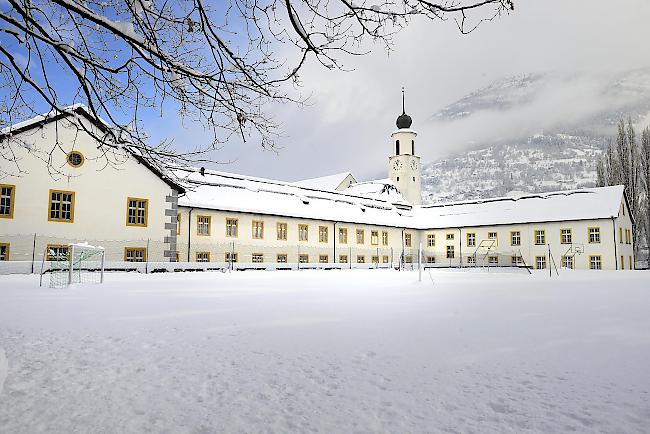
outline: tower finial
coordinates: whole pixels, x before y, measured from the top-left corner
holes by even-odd
[[[403,114],[405,114],[405,95],[404,86],[402,86],[402,94],[403,110]]]

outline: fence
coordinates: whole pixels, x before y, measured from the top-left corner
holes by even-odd
[[[178,243],[176,258],[167,258],[164,253],[169,247],[164,242],[145,239],[121,240],[97,240],[73,239],[40,235],[0,235],[0,243],[8,246],[6,253],[9,261],[0,261],[0,274],[21,273],[21,274],[40,273],[42,265],[48,272],[47,256],[71,243],[86,243],[105,248],[105,270],[110,271],[120,270],[147,273],[153,272],[271,269],[275,270],[326,269],[375,269],[388,268],[417,269],[419,262],[418,247],[395,247],[348,244],[337,244],[335,248],[331,243],[314,244],[301,244],[266,241],[255,242],[235,240],[222,242],[194,237],[189,250],[187,243]],[[424,251],[421,260],[424,268],[481,267],[529,267],[534,264],[524,264],[520,252],[479,254],[467,252],[475,257],[471,262],[468,256],[450,258],[433,256],[433,252]]]

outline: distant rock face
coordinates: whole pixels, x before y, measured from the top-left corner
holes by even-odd
[[[422,196],[425,203],[505,196],[514,191],[527,192],[539,192],[596,186],[595,166],[607,143],[613,137],[617,120],[630,118],[634,122],[650,123],[650,68],[631,71],[604,82],[598,91],[603,97],[603,101],[615,101],[615,104],[603,103],[602,109],[598,109],[580,121],[565,121],[551,128],[545,128],[543,133],[534,133],[519,138],[477,143],[473,150],[462,152],[445,159],[424,163],[422,171]],[[433,115],[430,121],[437,123],[461,121],[481,112],[505,112],[524,107],[555,80],[569,80],[580,81],[580,76],[562,77],[540,74],[530,74],[501,79],[484,88],[471,93]]]

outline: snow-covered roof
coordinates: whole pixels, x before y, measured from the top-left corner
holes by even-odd
[[[624,185],[542,193],[531,193],[508,197],[430,205],[416,208],[416,225],[420,227],[439,228],[496,225],[542,222],[572,221],[579,220],[611,218],[618,215],[620,205],[623,200]]]
[[[344,172],[340,173],[319,177],[307,179],[295,182],[292,184],[297,186],[331,191],[337,190],[345,180],[347,177],[352,177],[356,183],[356,179],[351,172]]]
[[[507,197],[422,206],[405,209],[401,205],[407,203],[397,191],[389,188],[383,192],[378,190],[394,184],[389,179],[358,183],[341,192],[321,190],[298,186],[292,183],[214,171],[205,171],[205,175],[194,169],[178,169],[175,174],[186,184],[186,195],[179,198],[179,206],[268,215],[418,229],[450,228],[610,218],[617,216],[620,204],[623,199],[623,186],[618,186],[522,195],[515,197]],[[398,194],[401,202],[395,200]]]
[[[179,206],[279,216],[400,227],[412,227],[410,211],[396,208],[390,201],[333,191],[328,191],[298,186],[292,183],[208,170],[203,175],[195,169],[179,169],[174,173],[186,186],[186,195],[179,198]]]
[[[362,196],[376,199],[385,200],[393,204],[410,205],[404,198],[393,181],[388,178],[384,179],[374,180],[357,183],[350,186],[342,192],[349,194]]]

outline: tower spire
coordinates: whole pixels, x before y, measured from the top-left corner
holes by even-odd
[[[402,96],[403,114],[405,114],[405,93],[404,86],[402,86]]]

